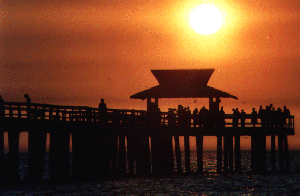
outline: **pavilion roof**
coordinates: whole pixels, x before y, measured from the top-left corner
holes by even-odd
[[[208,82],[211,76],[215,69],[193,69],[189,70],[185,69],[186,70],[151,70],[151,71],[158,81],[159,85],[153,87],[130,96],[130,98],[137,99],[141,99],[143,100],[147,98],[212,98],[216,97],[223,98],[232,98],[237,99],[237,97],[223,91],[214,88],[206,85]]]

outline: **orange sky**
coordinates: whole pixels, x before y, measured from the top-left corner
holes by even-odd
[[[300,1],[262,0],[226,0],[206,1],[184,0],[148,0],[66,1],[62,0],[46,1],[33,0],[29,1],[1,1],[0,6],[0,77],[0,93],[6,101],[25,101],[23,97],[25,92],[29,94],[33,102],[59,104],[97,106],[100,98],[104,98],[109,108],[127,108],[146,109],[146,101],[130,100],[130,95],[158,84],[149,70],[154,69],[189,69],[212,68],[216,69],[208,85],[237,96],[238,100],[226,99],[221,102],[228,114],[233,107],[243,108],[249,113],[252,107],[264,106],[271,103],[276,107],[287,106],[296,117],[296,131],[299,126],[300,118],[299,102],[300,62]],[[225,16],[225,22],[220,30],[212,35],[201,35],[192,30],[188,22],[189,14],[194,8],[203,3],[213,3]],[[165,112],[168,107],[176,107],[179,103],[192,108],[202,106],[206,101],[198,100],[197,105],[191,100],[160,100],[160,106]],[[297,142],[300,138],[297,133],[291,141],[291,147],[300,148]]]

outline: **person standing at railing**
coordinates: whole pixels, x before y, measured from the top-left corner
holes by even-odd
[[[241,127],[245,127],[245,124],[246,114],[242,108],[240,115],[241,123]]]
[[[238,123],[240,116],[240,111],[239,113],[238,108],[234,109],[232,109],[233,113],[233,118],[232,123],[233,121],[233,127],[236,128],[238,127]]]
[[[207,127],[209,123],[208,122],[209,118],[208,120],[209,116],[209,110],[204,107],[206,106],[203,106],[200,110],[199,115],[200,127]]]
[[[0,96],[0,117],[5,117],[5,112],[4,105],[4,101],[1,95]]]
[[[288,124],[290,124],[290,113],[289,109],[286,108],[286,106],[284,106],[283,109],[284,123],[285,128],[287,124],[286,122],[288,118]]]
[[[261,127],[265,127],[266,125],[265,115],[265,111],[262,107],[261,105],[260,108],[258,112],[258,115],[261,121]]]
[[[131,126],[135,126],[136,124],[136,117],[134,109],[131,110],[130,120],[130,124]]]
[[[178,119],[178,126],[181,128],[185,127],[184,126],[184,115],[185,117],[184,113],[184,109],[182,105],[178,105],[177,113]]]
[[[266,117],[264,117],[266,122],[266,127],[270,127],[271,115],[271,108],[268,106],[266,106],[266,108],[264,112],[264,116]],[[273,104],[269,105],[272,106],[272,105]]]
[[[218,114],[218,118],[217,122],[218,120],[217,126],[220,127],[218,126],[222,127],[225,127],[225,113],[223,109],[223,106],[222,106]]]
[[[198,110],[196,107],[193,112],[193,124],[195,128],[197,126],[199,122],[197,121],[199,121],[198,116]]]
[[[251,118],[251,122],[254,128],[257,123],[257,119],[258,115],[256,110],[254,109],[256,108],[252,108]]]
[[[100,123],[102,124],[106,124],[107,122],[107,108],[105,102],[104,104],[104,99],[101,99],[101,102],[99,104],[99,113]]]
[[[191,112],[189,108],[190,107],[187,107],[186,112],[186,119],[187,127],[191,127]]]
[[[277,125],[279,128],[283,128],[284,126],[284,122],[285,118],[282,112],[282,110],[279,106],[278,109],[276,111],[276,119]]]

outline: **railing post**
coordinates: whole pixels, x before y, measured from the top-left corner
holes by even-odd
[[[27,102],[27,118],[30,119],[31,117],[31,103],[29,102]]]
[[[12,118],[13,118],[13,111],[12,106],[13,105],[9,104],[9,117]]]
[[[18,106],[18,118],[21,118],[21,108],[19,103]]]
[[[53,118],[53,108],[54,107],[50,106],[49,113],[49,120],[51,121]]]

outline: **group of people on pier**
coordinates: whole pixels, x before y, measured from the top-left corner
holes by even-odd
[[[283,109],[279,108],[276,111],[272,104],[269,105],[265,107],[265,110],[261,105],[257,113],[254,107],[252,110],[252,113],[247,115],[243,108],[240,112],[238,108],[231,109],[234,113],[226,115],[222,106],[220,110],[209,110],[203,106],[199,112],[197,108],[195,108],[192,113],[188,106],[185,108],[181,105],[179,105],[177,110],[175,109],[169,109],[167,116],[169,126],[177,125],[181,127],[189,127],[193,125],[195,127],[225,127],[226,119],[232,119],[232,127],[245,127],[247,118],[252,121],[247,124],[252,124],[254,128],[259,124],[263,127],[283,127],[287,125],[287,120],[290,116],[290,112],[285,105]]]
[[[178,105],[178,109],[177,110],[173,109],[169,109],[167,117],[169,126],[174,126],[176,123],[176,116],[177,118],[177,122],[178,126],[183,127],[189,127],[192,125],[195,127],[224,127],[225,125],[225,113],[222,106],[219,111],[212,110],[208,110],[204,105],[200,110],[199,112],[197,108],[195,108],[192,113],[189,107],[185,108],[181,105]]]
[[[260,118],[261,123],[261,127],[283,127],[287,124],[286,119],[290,117],[290,113],[289,108],[288,110],[286,106],[283,106],[283,111],[279,106],[277,110],[276,111],[272,104],[269,104],[271,105],[265,107],[265,110],[261,105],[257,113],[254,107],[252,110],[251,117],[251,123],[252,123],[254,127],[256,123],[257,125],[257,118]]]
[[[231,114],[225,114],[222,106],[220,109],[214,109],[209,110],[203,106],[199,111],[196,107],[192,113],[189,107],[183,107],[182,105],[178,105],[178,109],[169,108],[168,114],[163,114],[158,107],[147,112],[139,111],[140,115],[133,110],[132,109],[131,114],[122,114],[124,113],[117,114],[117,110],[113,112],[111,121],[121,121],[125,123],[132,118],[136,120],[140,117],[140,120],[148,118],[146,121],[157,122],[158,124],[163,123],[167,120],[169,126],[190,127],[225,127],[225,124],[232,124],[232,127],[245,127],[246,124],[252,125],[254,127],[260,124],[261,127],[284,127],[292,123],[289,122],[290,118],[290,112],[285,105],[282,110],[279,106],[277,110],[271,104],[264,107],[260,106],[258,112],[254,107],[251,113],[247,114],[243,109],[241,111],[237,108],[232,109],[233,113]],[[108,117],[106,104],[104,103],[104,99],[101,99],[99,106],[99,116],[100,122],[106,124],[108,121]],[[4,104],[4,100],[0,94],[0,117],[5,115]],[[25,94],[26,102],[27,106],[31,104],[31,100],[27,94]],[[30,106],[26,109],[30,110]],[[28,111],[29,115],[32,112]],[[164,120],[162,120],[164,115]],[[248,119],[247,124],[246,119]],[[229,120],[226,119],[233,119]]]

